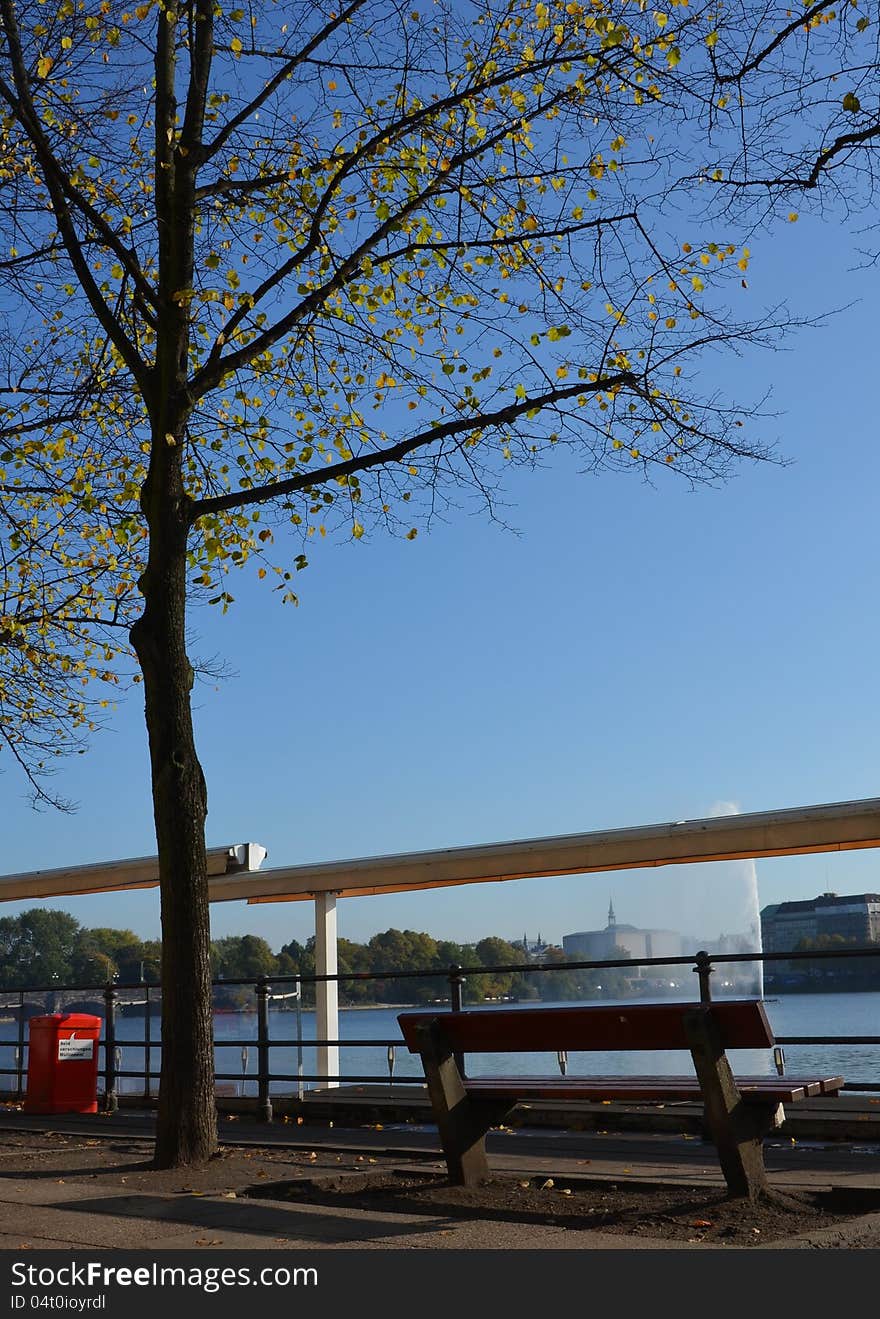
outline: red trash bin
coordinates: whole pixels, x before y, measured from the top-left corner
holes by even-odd
[[[32,1113],[93,1113],[97,1111],[98,1044],[103,1019],[90,1014],[55,1014],[30,1018],[27,1086],[24,1111]]]

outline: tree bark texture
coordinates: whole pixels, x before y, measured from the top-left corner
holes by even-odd
[[[178,465],[171,456],[152,471],[144,493],[144,504],[152,510],[149,562],[141,583],[145,604],[143,615],[131,632],[143,675],[160,877],[162,938],[162,1057],[156,1151],[157,1167],[171,1167],[206,1161],[217,1149],[208,887],[204,832],[207,807],[205,779],[196,753],[191,710],[192,668],[187,655],[185,632],[187,523],[183,501],[176,490]],[[152,481],[161,481],[164,496],[151,504]]]

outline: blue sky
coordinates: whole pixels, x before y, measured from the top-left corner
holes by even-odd
[[[194,614],[195,653],[225,658],[235,676],[196,690],[197,737],[209,785],[208,843],[262,842],[277,865],[701,817],[730,802],[747,811],[878,796],[878,454],[875,412],[877,270],[854,270],[855,256],[835,226],[806,219],[752,245],[747,313],[786,296],[794,313],[805,315],[853,303],[823,328],[802,331],[775,355],[757,351],[707,362],[706,386],[756,400],[772,386],[774,417],[761,424],[791,465],[745,466],[727,487],[691,491],[671,478],[648,487],[637,477],[579,475],[571,459],[508,483],[508,516],[518,536],[464,513],[411,542],[373,538],[322,547],[298,582],[300,608],[283,607],[253,579],[232,579],[237,604],[226,618],[205,609]],[[359,940],[393,924],[458,939],[543,933],[545,938],[604,925],[610,896],[620,920],[710,936],[747,929],[751,887],[748,866],[719,865],[486,885],[340,903],[340,933]],[[154,849],[143,715],[135,689],[85,757],[63,764],[57,787],[80,803],[76,815],[34,814],[12,769],[0,779],[4,873],[148,854]],[[880,888],[876,852],[757,862],[759,902]],[[252,907],[237,903],[213,908],[213,933],[262,933],[274,948],[313,929],[310,903]],[[153,892],[54,901],[88,924],[129,926],[147,937],[158,933],[158,894]]]

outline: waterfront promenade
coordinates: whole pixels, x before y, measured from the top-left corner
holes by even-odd
[[[154,1122],[149,1112],[39,1118],[7,1108],[0,1111],[0,1248],[5,1249],[326,1249],[606,1250],[639,1249],[705,1250],[718,1247],[695,1230],[688,1241],[586,1228],[549,1216],[431,1213],[357,1207],[326,1195],[314,1202],[293,1203],[259,1195],[261,1180],[313,1174],[355,1176],[379,1170],[421,1174],[442,1168],[436,1134],[429,1126],[259,1124],[244,1118],[221,1121],[221,1137],[229,1164],[200,1183],[197,1175],[142,1173]],[[722,1183],[713,1148],[687,1132],[518,1130],[492,1132],[489,1143],[493,1171],[519,1179],[555,1179],[559,1185],[696,1188],[721,1191]],[[781,1139],[767,1143],[766,1162],[773,1187],[784,1192],[845,1192],[856,1211],[844,1221],[796,1232],[765,1245],[756,1237],[749,1249],[880,1249],[880,1143]],[[246,1168],[250,1189],[234,1189]]]

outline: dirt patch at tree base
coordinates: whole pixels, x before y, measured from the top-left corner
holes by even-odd
[[[0,1178],[24,1178],[59,1183],[81,1183],[95,1189],[103,1186],[158,1193],[208,1195],[259,1194],[261,1180],[277,1182],[279,1178],[300,1178],[315,1168],[331,1171],[358,1170],[378,1161],[362,1154],[278,1147],[246,1147],[222,1146],[218,1154],[203,1165],[174,1169],[157,1169],[152,1165],[153,1141],[44,1132],[0,1132]]]
[[[379,1171],[303,1178],[251,1187],[247,1196],[326,1206],[338,1205],[378,1213],[401,1213],[539,1224],[693,1244],[757,1246],[849,1222],[880,1207],[880,1194],[832,1191],[778,1195],[756,1202],[727,1196],[722,1190],[703,1186],[626,1184],[558,1178],[493,1177],[476,1187],[451,1186],[445,1177],[424,1173]]]

